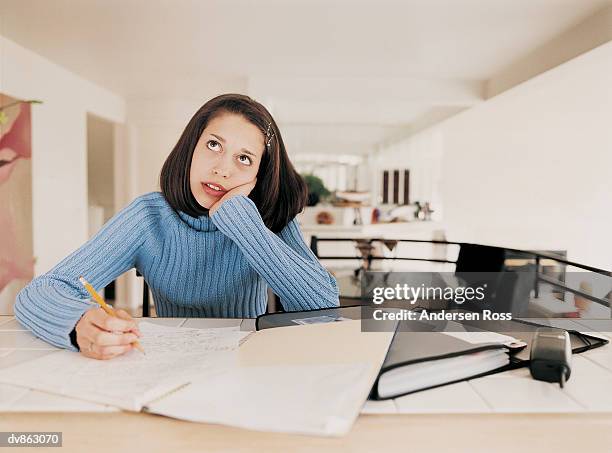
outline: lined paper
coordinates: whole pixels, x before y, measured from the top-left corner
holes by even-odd
[[[105,361],[87,358],[75,352],[60,350],[31,361],[4,369],[0,377],[0,382],[82,399],[88,401],[111,405],[124,409],[138,411],[145,403],[189,382],[193,375],[199,373],[216,373],[235,362],[235,354],[240,342],[249,333],[241,332],[237,328],[195,329],[161,326],[141,321],[140,329],[143,334],[140,342],[147,354],[133,350],[121,356]]]

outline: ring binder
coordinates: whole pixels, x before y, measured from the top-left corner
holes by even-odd
[[[505,366],[460,379],[456,379],[419,389],[414,391],[419,391],[481,377],[514,369],[525,367],[529,365],[529,354],[534,333],[539,327],[550,327],[524,320],[515,320],[509,321],[492,321],[487,324],[492,332],[504,333],[513,336],[527,344],[527,347],[517,349],[507,348],[509,355],[509,362]],[[264,314],[258,317],[256,321],[256,330],[288,326],[296,326],[293,320],[301,318],[313,317],[313,313],[321,315],[339,316],[354,319],[360,319],[362,306],[351,306],[292,312]],[[609,340],[589,335],[572,329],[562,329],[568,332],[573,353],[578,354],[608,344]],[[464,353],[471,353],[494,348],[496,346],[483,347],[483,345],[471,345],[471,348],[464,347]],[[430,354],[423,353],[420,360],[423,361],[443,358],[444,350],[434,357]],[[397,395],[387,398],[379,398],[376,389],[380,376],[380,374],[369,397],[373,399],[389,399],[401,396]],[[388,354],[391,354],[396,343],[397,330]],[[393,368],[411,363],[411,362],[393,364]],[[381,373],[388,371],[383,363]],[[447,350],[445,358],[451,357]],[[440,335],[439,331],[430,333]],[[464,322],[463,325],[469,325],[469,322]],[[482,328],[483,324],[481,322],[478,326]],[[388,355],[384,363],[388,363]]]

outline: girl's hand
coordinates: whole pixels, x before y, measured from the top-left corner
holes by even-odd
[[[141,334],[139,330],[136,322],[128,313],[123,310],[115,310],[117,317],[114,317],[108,314],[100,307],[90,309],[84,314],[76,325],[77,343],[80,349],[80,353],[87,357],[104,360],[113,358],[127,352],[133,348],[132,344],[136,341]]]
[[[209,216],[212,216],[221,205],[226,201],[234,197],[239,195],[243,195],[248,196],[254,188],[256,184],[257,178],[247,183],[237,186],[229,191],[212,206],[209,209]]]

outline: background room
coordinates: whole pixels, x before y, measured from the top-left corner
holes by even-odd
[[[0,91],[8,120],[1,126],[4,137],[16,121],[8,106],[11,100],[38,100],[31,105],[29,153],[17,161],[8,184],[0,186],[0,241],[0,312],[10,314],[15,296],[31,277],[45,272],[96,232],[105,221],[137,196],[158,189],[159,170],[189,118],[204,101],[223,92],[242,92],[263,103],[277,119],[288,151],[298,170],[309,177],[314,195],[299,221],[308,244],[313,236],[368,236],[468,242],[521,249],[560,252],[571,261],[609,270],[612,266],[612,176],[612,88],[612,4],[609,0],[391,1],[178,1],[172,2],[3,0],[0,4]],[[117,303],[137,312],[142,296],[142,281],[132,271],[119,279],[111,291]],[[325,250],[327,254],[361,253],[353,244]],[[11,247],[17,235],[27,259],[17,262]],[[380,253],[394,253],[391,246]]]

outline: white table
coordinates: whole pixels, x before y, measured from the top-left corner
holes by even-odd
[[[100,439],[100,451],[109,449],[108,431],[118,437],[110,444],[127,447],[140,446],[144,435],[152,451],[165,451],[180,445],[184,448],[198,450],[204,441],[218,449],[252,448],[269,451],[282,451],[314,448],[339,450],[366,451],[383,448],[392,451],[404,451],[409,444],[416,451],[462,449],[469,451],[516,451],[522,448],[531,450],[538,445],[547,452],[552,444],[559,444],[559,451],[612,451],[612,346],[606,346],[573,357],[572,375],[563,391],[556,385],[533,380],[525,368],[417,393],[390,401],[366,403],[361,416],[350,434],[342,439],[328,439],[255,432],[220,426],[188,423],[150,415],[119,412],[114,408],[0,384],[0,431],[64,431],[64,447],[92,451],[92,438]],[[53,348],[25,331],[13,317],[0,317],[0,369],[48,353]],[[152,318],[147,321],[168,325],[202,328],[240,326],[241,330],[254,330],[254,319],[217,319]],[[585,332],[592,329],[570,320],[577,329]]]

